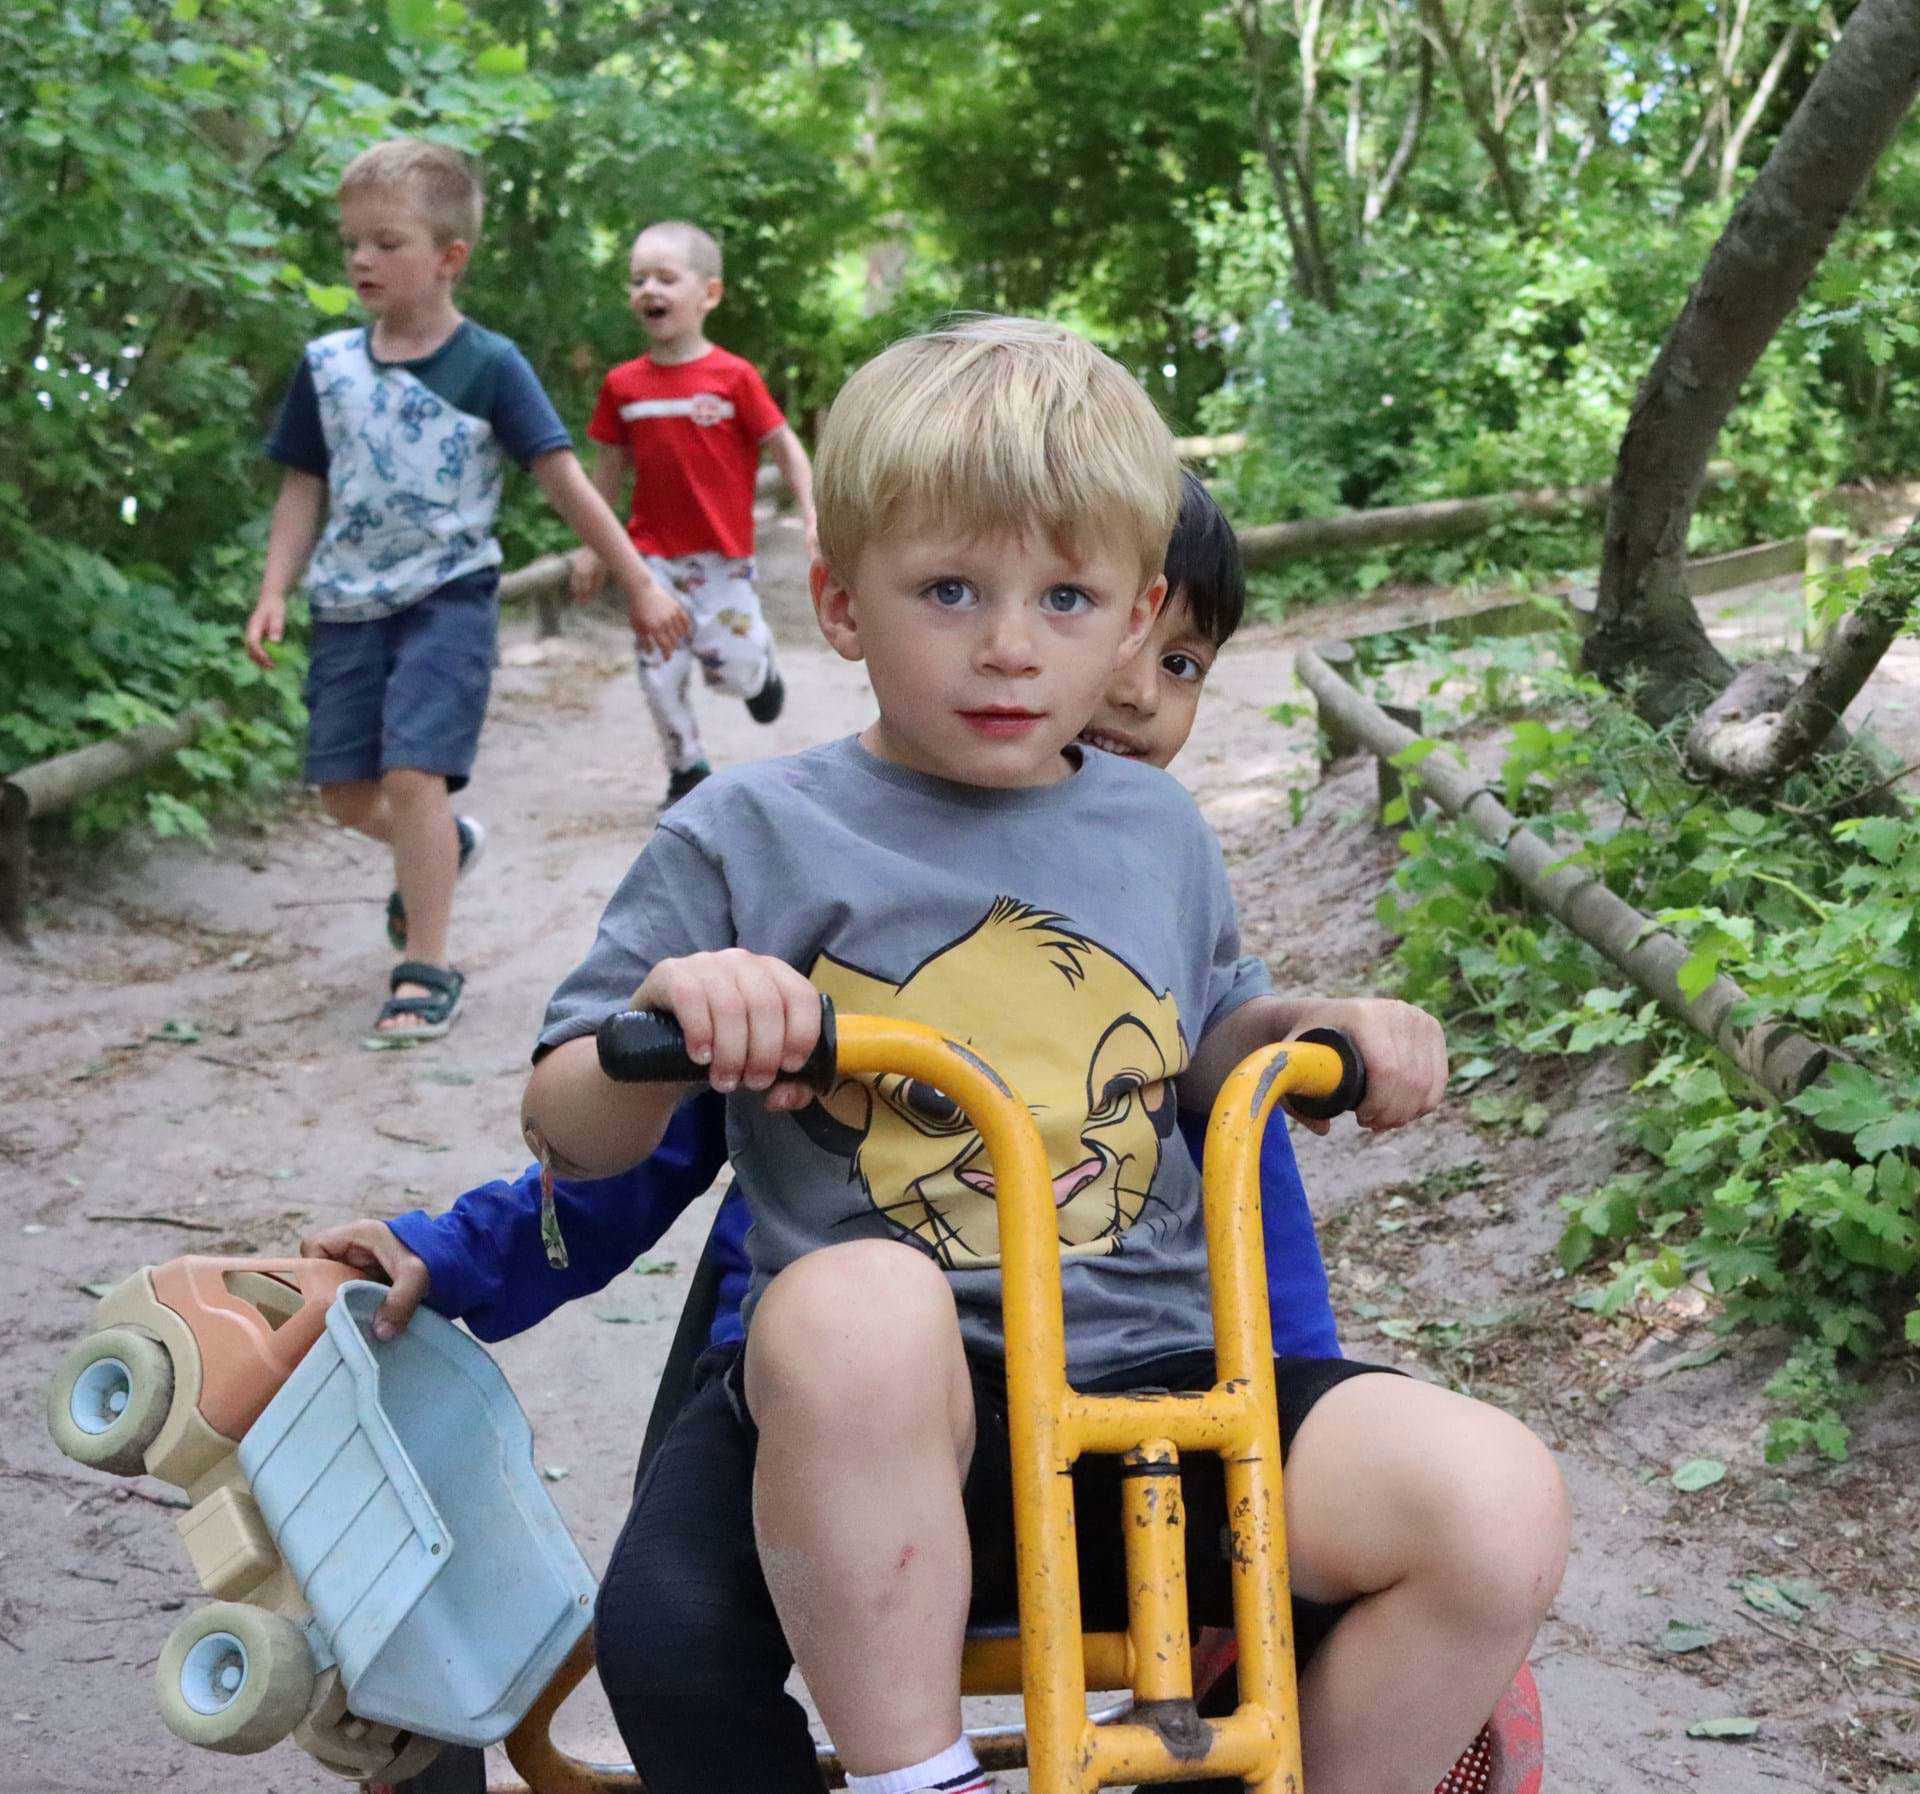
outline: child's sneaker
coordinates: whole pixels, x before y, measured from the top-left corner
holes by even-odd
[[[712,768],[704,760],[686,769],[674,771],[670,776],[664,807],[670,807],[711,776]]]
[[[486,826],[475,817],[456,815],[455,822],[457,839],[459,844],[457,878],[462,878],[477,865],[484,852],[487,836]],[[387,933],[390,944],[398,952],[406,949],[406,913],[401,895],[397,887],[390,892],[386,911]]]
[[[773,723],[781,713],[784,705],[785,692],[784,681],[770,658],[767,675],[760,690],[745,701],[748,712],[754,721],[763,725]]]

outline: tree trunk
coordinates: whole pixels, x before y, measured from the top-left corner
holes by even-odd
[[[1637,676],[1640,714],[1658,727],[1690,712],[1728,681],[1732,669],[1709,642],[1681,581],[1688,531],[1710,454],[1742,384],[1805,288],[1830,241],[1920,91],[1920,8],[1911,0],[1863,0],[1728,225],[1641,388],[1622,444],[1607,517],[1595,626],[1584,647],[1584,665],[1616,689]]]
[[[1379,222],[1392,206],[1419,147],[1430,109],[1434,69],[1432,44],[1423,34],[1418,43],[1416,87],[1398,142],[1386,169],[1376,185],[1370,187],[1365,197],[1362,214],[1363,229]]]
[[[1469,64],[1463,30],[1455,31],[1448,18],[1442,0],[1420,0],[1420,17],[1449,63],[1471,126],[1491,166],[1504,207],[1513,223],[1524,224],[1527,206],[1526,188],[1513,166],[1501,125],[1494,119],[1492,98],[1482,90]]]
[[[1334,310],[1338,304],[1337,286],[1320,232],[1318,210],[1310,189],[1310,168],[1302,169],[1294,152],[1284,145],[1270,103],[1271,51],[1265,28],[1264,0],[1239,0],[1234,15],[1248,65],[1251,121],[1255,137],[1272,182],[1289,242],[1296,294]],[[1296,184],[1305,191],[1296,195]]]

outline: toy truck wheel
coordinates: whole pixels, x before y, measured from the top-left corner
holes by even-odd
[[[145,1453],[163,1429],[173,1400],[174,1382],[172,1362],[164,1346],[145,1332],[127,1325],[100,1330],[80,1342],[67,1356],[53,1380],[48,1396],[48,1426],[54,1440],[66,1456],[89,1466],[122,1475],[139,1475],[145,1468]]]
[[[286,1738],[305,1716],[319,1680],[310,1648],[301,1630],[284,1615],[238,1603],[215,1602],[186,1618],[171,1634],[156,1667],[157,1692],[163,1720],[173,1733],[188,1743],[231,1754],[257,1754]]]

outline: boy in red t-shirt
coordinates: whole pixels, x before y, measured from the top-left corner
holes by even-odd
[[[630,490],[629,535],[655,574],[683,603],[692,620],[691,638],[666,655],[643,645],[638,651],[640,682],[662,739],[670,774],[666,802],[674,803],[710,774],[690,700],[692,668],[697,660],[707,686],[743,698],[756,722],[771,723],[783,707],[784,689],[753,583],[755,481],[760,452],[770,451],[793,493],[811,545],[814,529],[810,462],[755,367],[704,338],[704,321],[724,295],[720,247],[704,229],[677,221],[651,225],[635,240],[630,257],[630,304],[651,345],[647,354],[615,367],[606,378],[587,433],[599,447],[592,480],[616,510]],[[578,602],[591,598],[605,570],[590,549],[574,556],[572,591]]]

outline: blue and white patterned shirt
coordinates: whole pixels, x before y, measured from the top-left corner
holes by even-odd
[[[508,454],[524,467],[543,454],[571,446],[569,435],[524,356],[510,340],[464,319],[442,347],[417,361],[377,361],[366,326],[336,332],[308,344],[266,446],[273,461],[327,479],[328,515],[304,580],[315,619],[330,622],[364,622],[396,613],[452,581],[499,564],[503,554],[492,533]]]

